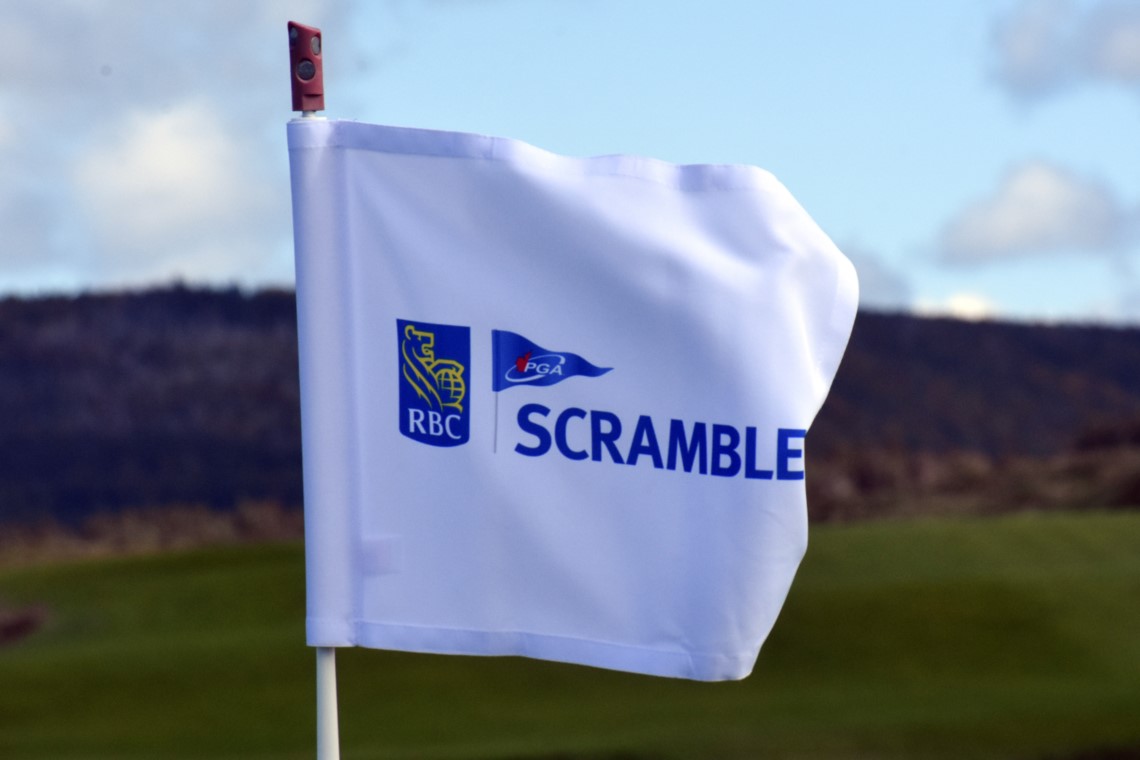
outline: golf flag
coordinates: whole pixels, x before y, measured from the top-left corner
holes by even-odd
[[[304,464],[308,643],[320,647],[357,646],[437,653],[525,656],[663,676],[708,680],[738,679],[748,675],[785,599],[807,544],[805,436],[831,385],[853,325],[858,289],[853,267],[777,180],[754,166],[676,165],[638,157],[568,158],[509,139],[301,118],[288,124],[296,259]]]

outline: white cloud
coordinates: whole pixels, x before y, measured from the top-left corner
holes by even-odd
[[[1140,89],[1140,3],[1135,0],[1104,0],[1080,6],[1070,0],[1024,0],[1011,14],[995,22],[993,45],[996,79],[1014,95],[1029,98],[1040,97],[1079,83],[1100,80],[1109,81]]]
[[[1081,55],[1090,73],[1107,79],[1140,86],[1140,2],[1118,2],[1102,3],[1089,17],[1081,39]]]
[[[993,318],[997,313],[998,309],[992,301],[981,295],[969,292],[960,292],[951,295],[943,300],[919,299],[915,306],[915,313],[926,316],[941,316],[972,321],[978,321]]]
[[[218,279],[231,272],[247,271],[267,254],[267,245],[255,243],[258,237],[272,235],[272,214],[278,204],[241,147],[203,102],[182,104],[172,110],[131,115],[121,133],[83,156],[75,165],[74,186],[95,237],[96,260],[91,263],[99,278],[115,282],[175,277]]]
[[[999,22],[995,28],[994,40],[997,56],[997,78],[1010,90],[1023,95],[1042,94],[1062,84],[1069,76],[1071,53],[1067,29],[1073,10],[1070,2],[1063,0],[1030,0],[1022,3],[1012,16]]]
[[[1102,184],[1039,160],[1015,166],[1004,178],[994,194],[969,206],[949,222],[942,231],[938,245],[944,262],[973,263],[1053,252],[1110,250],[1123,243],[1129,232],[1129,217],[1111,191]]]
[[[0,249],[0,291],[147,282],[172,276],[251,283],[288,274],[289,205],[283,122],[290,117],[286,22],[290,18],[320,26],[338,39],[338,55],[352,56],[347,20],[352,3],[332,0],[209,0],[180,4],[133,0],[59,0],[49,3],[2,1],[6,43],[0,46],[0,105],[5,115],[0,132],[0,159],[5,181],[0,184],[0,221],[6,241]]]

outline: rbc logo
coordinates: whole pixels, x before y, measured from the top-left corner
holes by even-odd
[[[404,436],[425,444],[444,447],[457,446],[468,442],[470,425],[467,397],[467,379],[470,362],[470,329],[466,327],[397,320],[400,373],[399,385],[400,431]]]

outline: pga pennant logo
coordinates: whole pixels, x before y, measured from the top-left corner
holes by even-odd
[[[536,387],[553,385],[574,376],[597,377],[610,372],[612,368],[596,366],[581,356],[570,352],[548,350],[519,334],[502,330],[492,330],[493,366],[492,390],[498,392],[514,387],[528,386]]]
[[[399,358],[399,425],[401,434],[415,441],[433,446],[450,447],[462,445],[470,439],[470,415],[468,399],[468,382],[470,362],[470,327],[446,325],[397,319],[397,331]]]

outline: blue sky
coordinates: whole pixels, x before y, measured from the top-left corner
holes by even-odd
[[[161,3],[142,0],[0,1],[10,44],[0,47],[0,160],[5,180],[0,187],[0,294],[136,287],[175,280],[249,286],[291,284],[292,266],[284,122],[290,117],[285,22],[291,18],[323,28],[328,116],[508,136],[568,155],[635,153],[683,163],[751,163],[774,172],[858,266],[866,307],[974,317],[1140,323],[1140,0],[690,0],[397,0],[365,2],[243,0]]]

